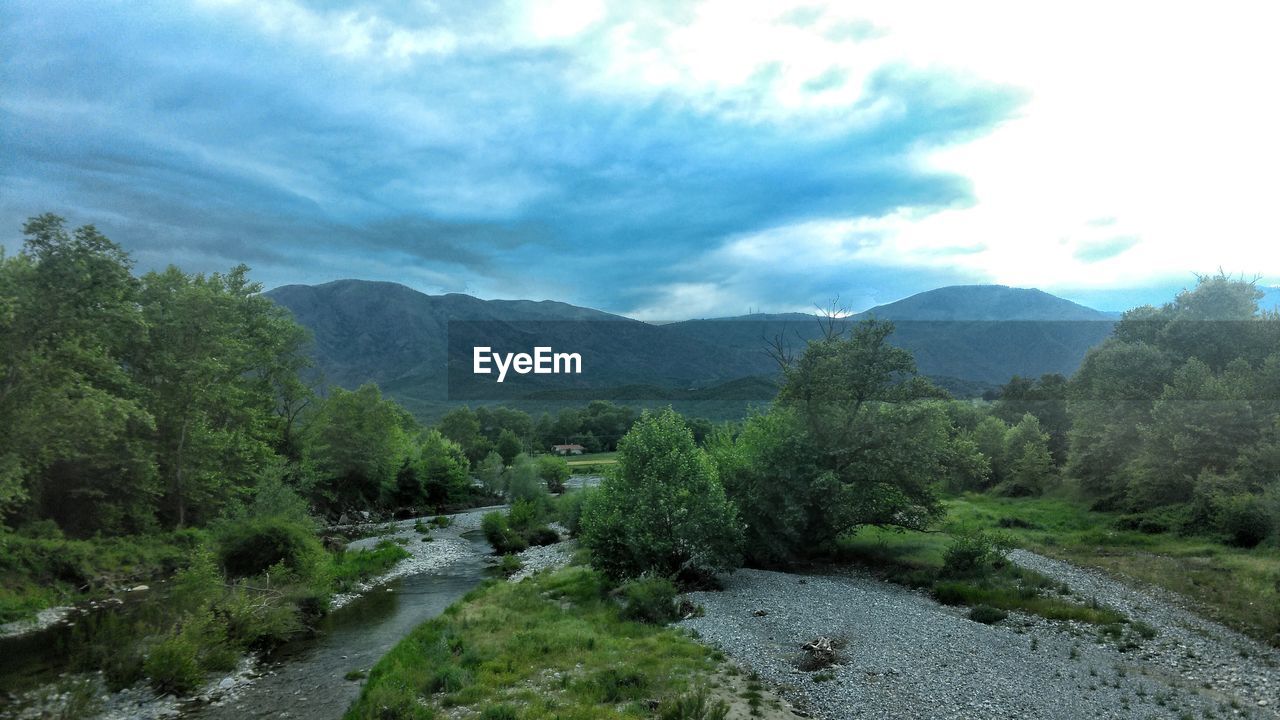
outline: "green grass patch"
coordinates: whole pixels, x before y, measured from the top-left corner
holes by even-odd
[[[0,530],[0,623],[26,618],[44,608],[104,597],[114,587],[134,585],[170,575],[185,565],[191,550],[205,540],[202,532],[191,530],[152,535],[83,540],[54,537],[32,537]]]
[[[697,706],[697,681],[715,671],[718,664],[709,650],[673,629],[624,620],[601,575],[585,567],[571,567],[514,584],[490,581],[451,606],[444,614],[416,628],[373,668],[361,694],[346,715],[347,720],[445,717],[450,709],[465,707],[483,717],[577,720],[654,717],[646,699],[657,698],[668,708]],[[672,717],[695,717],[672,710]]]
[[[891,581],[910,586],[929,589],[942,604],[972,607],[985,606],[1002,611],[1020,611],[1055,620],[1074,620],[1096,624],[1123,622],[1127,619],[1116,611],[1087,602],[1076,602],[1066,595],[1068,589],[1038,573],[1006,563],[998,563],[958,576],[947,572],[946,558],[958,539],[970,537],[983,528],[953,524],[950,532],[926,533],[901,532],[870,527],[861,529],[857,534],[839,539],[837,554],[838,559],[864,565]]]
[[[403,547],[388,540],[382,540],[371,550],[341,552],[331,555],[330,570],[334,590],[341,592],[348,592],[360,582],[388,571],[400,560],[411,555]]]
[[[1083,566],[1090,566],[1172,591],[1192,601],[1204,614],[1255,638],[1280,646],[1280,548],[1260,546],[1250,549],[1229,546],[1213,538],[1118,528],[1133,523],[1120,514],[1091,511],[1085,505],[1064,498],[1000,498],[975,493],[948,500],[946,529],[951,532],[1000,528],[1022,547]]]

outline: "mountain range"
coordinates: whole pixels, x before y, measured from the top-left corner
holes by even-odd
[[[748,403],[770,399],[778,367],[767,348],[779,341],[793,353],[823,332],[820,315],[801,313],[757,314],[655,325],[609,313],[554,301],[484,300],[462,294],[428,295],[395,283],[343,280],[319,285],[287,285],[266,293],[314,333],[314,361],[327,382],[350,388],[371,381],[423,419],[432,419],[454,404],[500,402],[536,409],[600,398],[646,404],[701,405],[695,410],[710,417],[739,415]],[[973,396],[1007,381],[1010,377],[1073,372],[1088,349],[1108,336],[1116,317],[1037,290],[991,285],[941,287],[834,321],[842,327],[867,317],[893,321],[897,329],[889,341],[912,351],[921,372],[960,396]],[[471,372],[471,347],[480,344],[514,352],[542,345],[582,355],[584,368],[580,376],[521,376],[501,385]]]

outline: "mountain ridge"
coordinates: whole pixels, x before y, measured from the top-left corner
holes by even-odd
[[[739,401],[742,387],[766,387],[779,368],[767,350],[770,340],[783,337],[796,350],[805,342],[821,336],[820,315],[802,313],[782,313],[688,320],[659,325],[554,300],[484,300],[460,293],[428,295],[398,283],[349,279],[314,285],[283,285],[264,294],[291,311],[314,334],[316,363],[328,381],[350,388],[372,380],[419,415],[434,415],[442,408],[465,400],[458,393],[482,380],[465,368],[448,368],[449,323],[459,321],[478,321],[454,326],[459,340],[530,350],[534,343],[580,352],[591,361],[592,378],[519,378],[527,398],[614,397],[625,388],[653,388],[654,400],[715,397],[718,388]],[[897,329],[889,341],[914,353],[920,371],[968,394],[1006,382],[1013,374],[1037,376],[1049,372],[1073,373],[1087,350],[1109,334],[1115,317],[1036,289],[982,285],[941,287],[836,320],[842,326],[870,317],[893,321]]]

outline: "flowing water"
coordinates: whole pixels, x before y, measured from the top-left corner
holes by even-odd
[[[277,660],[268,673],[217,706],[192,706],[184,710],[183,717],[217,719],[256,717],[305,718],[313,720],[339,718],[359,693],[360,682],[343,679],[351,670],[368,670],[389,650],[419,624],[440,614],[448,606],[490,575],[483,558],[491,549],[482,536],[472,539],[477,552],[439,571],[405,577],[372,591],[326,618],[320,635],[277,654]]]
[[[419,624],[434,617],[493,573],[484,559],[492,549],[477,530],[459,533],[471,550],[441,568],[401,577],[376,587],[324,618],[317,634],[281,647],[251,672],[254,677],[216,695],[213,704],[186,701],[175,707],[180,717],[208,719],[262,717],[322,719],[339,718],[359,692],[362,681],[344,679],[352,671],[367,671],[389,650]],[[71,621],[19,637],[0,639],[0,718],[17,717],[34,700],[32,688],[52,688],[62,677],[77,672],[86,652],[104,646],[104,640],[128,632],[132,623],[158,611],[168,592],[161,582],[148,591],[130,594],[124,603],[100,605],[72,616]],[[137,716],[151,716],[159,708],[138,706]],[[120,711],[118,701],[111,717],[133,717],[131,710]],[[147,705],[155,705],[144,691],[138,697]]]

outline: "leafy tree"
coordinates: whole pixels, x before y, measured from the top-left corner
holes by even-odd
[[[312,490],[314,501],[332,515],[347,509],[375,507],[383,497],[392,494],[396,475],[411,455],[410,431],[416,429],[412,418],[394,403],[383,399],[376,385],[367,384],[352,392],[335,388],[306,426],[308,452],[318,474]]]
[[[524,501],[535,502],[539,508],[544,504],[547,498],[547,489],[540,476],[538,463],[528,456],[522,453],[516,456],[510,466],[504,471],[503,482],[508,499],[513,502]]]
[[[498,437],[495,449],[502,458],[506,465],[512,464],[517,456],[523,451],[523,444],[515,433],[508,429],[503,429]]]
[[[1175,373],[1172,383],[1166,386],[1152,407],[1150,421],[1139,430],[1142,447],[1134,461],[1134,478],[1130,486],[1133,502],[1142,508],[1190,501],[1196,478],[1205,470],[1220,474],[1233,465],[1240,451],[1258,438],[1258,431],[1246,394],[1247,386],[1231,374],[1215,377],[1207,364],[1193,357]],[[1247,367],[1233,366],[1239,374],[1247,372]]]
[[[1127,467],[1141,446],[1139,428],[1149,423],[1153,405],[1173,371],[1173,357],[1158,347],[1142,342],[1127,342],[1113,338],[1088,352],[1081,367],[1072,378],[1067,408],[1073,420],[1069,433],[1068,474],[1077,480],[1082,490],[1101,507],[1117,507],[1123,504],[1129,477]]]
[[[468,407],[464,406],[449,411],[441,420],[438,426],[439,432],[446,438],[458,444],[464,451],[471,462],[477,465],[487,454],[492,445],[480,432],[480,423],[476,413]]]
[[[504,491],[502,477],[505,466],[501,456],[495,451],[490,451],[479,465],[477,472],[478,478],[487,492],[495,495],[500,494]]]
[[[1005,435],[1001,466],[1006,470],[1003,479],[997,490],[1003,494],[1012,496],[1035,495],[1042,493],[1054,476],[1054,467],[1049,448],[1050,436],[1041,429],[1039,418],[1027,412]]]
[[[1002,388],[1000,399],[993,405],[992,414],[1009,424],[1016,424],[1026,413],[1035,416],[1048,436],[1048,448],[1056,465],[1066,462],[1068,444],[1067,437],[1071,422],[1066,407],[1068,380],[1060,374],[1047,374],[1036,380],[1027,379],[1016,376]]]
[[[449,503],[456,503],[465,500],[470,493],[469,463],[463,449],[456,443],[434,430],[426,430],[418,440],[416,465],[420,468],[419,472],[423,485],[425,502],[434,507],[441,507]]]
[[[978,451],[988,459],[990,470],[990,478],[993,484],[997,484],[1005,478],[1007,471],[1005,464],[1005,440],[1008,428],[1005,422],[995,416],[989,416],[982,419],[975,428],[972,434],[972,440]]]
[[[30,219],[23,229],[27,239],[21,254],[11,258],[0,255],[0,418],[0,511],[21,505],[28,517],[51,517],[67,528],[78,532],[137,530],[150,526],[154,512],[155,466],[146,441],[154,422],[142,401],[142,394],[124,361],[145,333],[145,323],[138,305],[138,283],[130,273],[132,263],[125,252],[89,225],[68,233],[62,218],[49,214]]]
[[[824,506],[833,502],[830,493],[838,490],[829,477],[824,477],[816,461],[817,451],[794,411],[775,406],[766,413],[756,413],[749,417],[735,438],[727,427],[717,430],[708,443],[708,452],[716,464],[726,492],[739,508],[745,529],[744,554],[749,564],[766,567],[783,565],[795,558],[807,555],[812,548],[810,539],[818,533],[809,524],[827,516]]]
[[[619,443],[617,463],[582,513],[581,536],[600,569],[613,578],[635,577],[649,571],[690,584],[705,583],[713,573],[737,566],[742,533],[733,504],[727,499],[710,458],[695,443],[681,416],[669,409],[657,414],[644,414]]]
[[[950,455],[951,425],[941,404],[922,401],[946,395],[917,376],[911,353],[888,344],[893,324],[867,320],[856,324],[848,336],[834,334],[810,343],[797,360],[784,366],[784,380],[777,403],[795,413],[814,449],[819,474],[813,481],[830,493],[832,500],[825,506],[821,517],[809,523],[811,546],[816,548],[862,523],[922,529],[943,512],[933,488],[935,479],[946,472],[945,463]]]
[[[145,402],[155,419],[158,466],[165,485],[164,509],[170,522],[180,527],[188,523],[192,509],[213,512],[232,495],[252,485],[254,472],[270,460],[280,434],[277,408],[280,378],[292,375],[309,336],[287,312],[260,294],[261,286],[248,280],[246,267],[240,266],[225,274],[189,275],[173,267],[143,276],[140,298],[148,330],[147,341],[130,358],[146,391]]]
[[[570,477],[570,472],[568,464],[563,458],[551,455],[540,455],[537,460],[539,474],[548,491],[554,493],[560,493],[564,491],[565,483]]]

